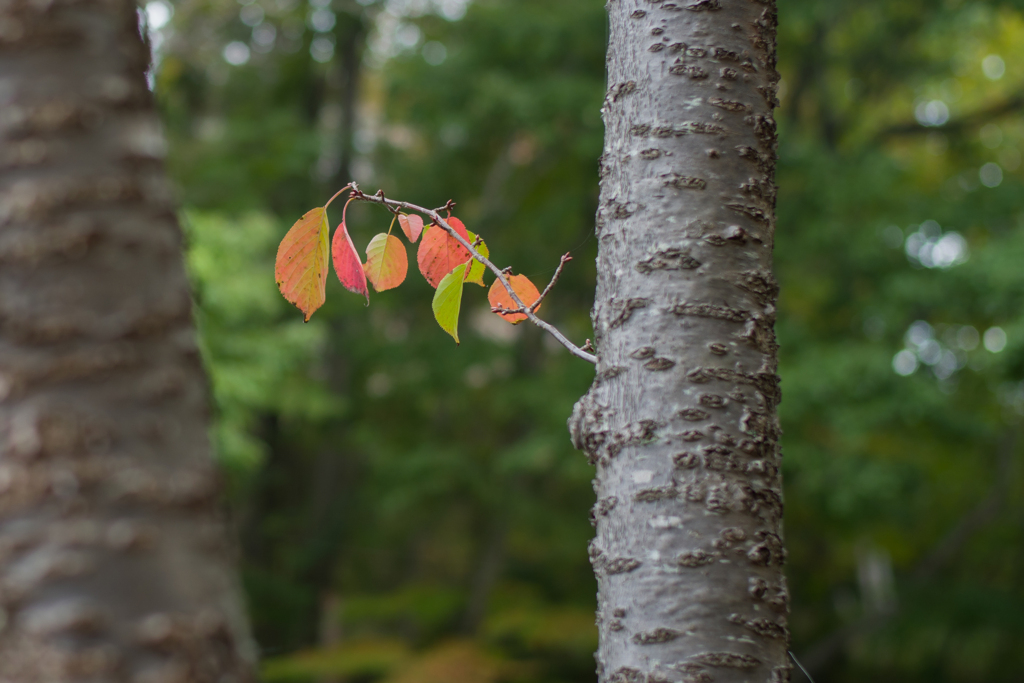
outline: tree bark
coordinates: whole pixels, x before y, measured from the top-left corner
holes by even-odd
[[[776,407],[779,398],[774,320],[777,286],[771,272],[774,225],[776,136],[775,5],[773,0],[610,0],[609,88],[603,111],[606,126],[597,227],[599,242],[597,291],[593,317],[598,355],[597,378],[569,421],[574,443],[596,466],[594,520],[598,531],[589,551],[599,580],[598,613],[600,644],[596,657],[600,681],[613,683],[789,681],[787,607],[781,532],[782,498]]]
[[[149,57],[140,40],[136,4],[125,0],[5,0],[0,3],[0,681],[14,683],[80,681],[150,683],[250,682],[254,657],[218,502],[219,483],[207,440],[207,393],[191,318],[191,299],[181,257],[182,239],[162,165],[163,141],[143,75]]]

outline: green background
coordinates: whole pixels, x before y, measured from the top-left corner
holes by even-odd
[[[434,207],[454,198],[456,215],[487,240],[494,259],[544,285],[567,250],[575,257],[541,312],[578,343],[590,335],[598,156],[601,152],[606,20],[601,0],[324,0],[316,6],[293,0],[181,0],[169,22],[148,34],[157,54],[153,82],[170,140],[169,166],[182,202],[198,321],[216,409],[214,442],[229,479],[232,518],[241,537],[244,578],[267,681],[454,683],[594,681],[594,582],[587,558],[592,469],[570,445],[564,422],[593,372],[527,324],[510,327],[488,312],[485,289],[466,286],[457,347],[431,318],[432,291],[413,269],[402,288],[372,296],[369,308],[330,276],[326,304],[309,323],[277,293],[272,273],[276,245],[292,223],[354,176],[365,190]],[[1024,200],[1020,154],[1024,140],[1024,5],[992,0],[779,0],[780,134],[776,257],[788,562],[794,651],[822,683],[1019,681],[1024,662],[1024,536],[1019,430],[1024,407]],[[358,249],[388,227],[389,215],[378,207],[353,205],[347,222]],[[149,4],[147,14],[155,27],[171,6]]]

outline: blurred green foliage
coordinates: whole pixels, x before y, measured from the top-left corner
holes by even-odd
[[[564,422],[593,372],[526,326],[508,327],[488,311],[484,289],[466,288],[458,349],[431,319],[429,287],[414,274],[401,289],[371,297],[370,309],[331,280],[326,305],[308,325],[275,291],[271,268],[276,244],[292,222],[353,176],[364,188],[433,207],[454,198],[458,217],[486,239],[496,260],[543,284],[567,250],[575,257],[543,311],[576,342],[588,336],[596,247],[593,234],[604,78],[605,18],[601,0],[315,0],[180,0],[169,23],[150,35],[159,58],[154,80],[171,142],[169,164],[183,197],[199,323],[216,406],[215,441],[232,483],[233,509],[242,538],[245,583],[269,681],[536,682],[593,681],[594,584],[586,552],[591,469],[569,444]],[[1024,147],[1024,4],[991,0],[819,2],[780,0],[779,225],[776,238],[789,565],[794,650],[822,681],[1015,682],[1024,663],[1024,525],[1018,433],[1024,406],[1024,217],[1021,152]],[[390,219],[379,207],[352,206],[349,227],[359,248]]]

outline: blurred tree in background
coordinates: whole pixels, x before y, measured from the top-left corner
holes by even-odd
[[[309,325],[277,294],[272,275],[275,246],[290,224],[348,180],[432,207],[452,197],[469,229],[483,234],[500,262],[543,282],[566,250],[576,256],[545,308],[548,317],[576,340],[589,336],[606,29],[601,0],[251,0],[156,0],[145,6],[155,63],[152,78],[170,138],[170,166],[185,205],[198,316],[217,406],[217,445],[231,482],[247,587],[268,681],[561,682],[594,680],[594,583],[586,552],[591,469],[569,443],[564,420],[591,380],[592,367],[549,345],[534,328],[507,326],[488,311],[483,290],[468,289],[460,348],[430,318],[430,287],[421,282],[376,297],[371,310],[332,281],[327,304]],[[1024,662],[1024,524],[1018,431],[1024,404],[1024,219],[1021,158],[1024,135],[1024,3],[976,0],[823,2],[780,0],[780,141],[777,261],[789,566],[795,652],[821,681],[1012,681]],[[354,239],[361,246],[390,219],[379,207],[355,205],[349,217]]]

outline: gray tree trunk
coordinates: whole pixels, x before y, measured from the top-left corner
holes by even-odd
[[[135,3],[126,0],[3,0],[0,4],[0,680],[4,683],[110,682],[155,683],[239,683],[252,680],[253,655],[217,499],[220,484],[208,448],[206,390],[191,318],[191,302],[181,256],[182,240],[161,161],[163,142],[143,75],[149,58],[138,33]]]
[[[776,407],[779,397],[773,324],[777,286],[771,273],[775,198],[775,0],[610,0],[609,90],[603,111],[607,133],[602,160],[597,294],[593,316],[598,354],[597,379],[569,421],[574,443],[597,465],[595,518],[597,533],[590,552],[599,581],[599,678],[611,683],[787,681],[791,668],[787,660],[787,601],[781,534],[782,496]]]

